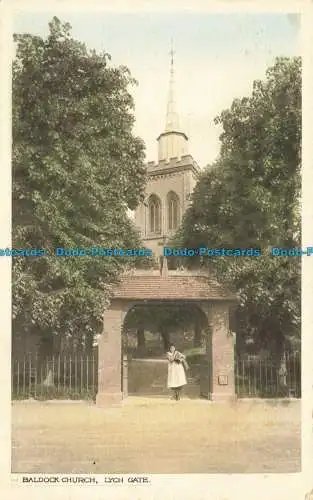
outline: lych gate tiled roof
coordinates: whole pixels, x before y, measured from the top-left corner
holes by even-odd
[[[236,301],[236,296],[222,286],[215,280],[207,275],[189,272],[168,271],[168,276],[161,276],[159,272],[153,271],[136,271],[132,273],[124,276],[120,284],[116,289],[112,298],[130,300],[183,300],[187,301],[202,300],[227,300]]]

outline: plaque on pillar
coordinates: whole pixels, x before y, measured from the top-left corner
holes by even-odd
[[[221,385],[228,385],[228,376],[226,375],[219,375],[218,378],[218,384]]]

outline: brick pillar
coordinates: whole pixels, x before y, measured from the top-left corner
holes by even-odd
[[[207,354],[206,359],[208,364],[206,368],[202,366],[202,373],[203,380],[201,394],[213,401],[233,401],[236,399],[235,386],[235,375],[234,344],[233,339],[229,332],[229,304],[225,303],[219,303],[217,304],[211,304],[207,307],[203,307],[207,315],[209,321],[211,334],[208,340],[209,344],[207,350]]]
[[[225,303],[212,304],[209,310],[209,317],[212,334],[212,378],[210,399],[214,401],[234,401],[236,397],[235,388],[235,372],[234,349],[234,343],[229,331],[229,304]]]
[[[129,307],[125,307],[121,302],[116,300],[112,302],[110,307],[104,312],[104,323],[103,332],[99,340],[98,351],[98,392],[96,398],[96,404],[100,407],[106,407],[122,402],[122,367],[121,363],[122,359],[121,345],[122,329],[124,319]]]
[[[210,399],[212,390],[212,337],[211,333],[210,328],[206,328],[205,345],[205,352],[203,356],[201,356],[200,365],[200,395],[205,398]],[[208,311],[207,314],[208,317]]]

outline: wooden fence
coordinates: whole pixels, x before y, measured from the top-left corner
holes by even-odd
[[[22,360],[12,360],[12,399],[34,398],[39,399],[94,399],[97,391],[98,379],[98,364],[97,353],[91,355],[63,356],[56,357],[43,361],[28,355]],[[270,359],[251,358],[236,358],[235,363],[235,376],[236,392],[238,397],[274,397],[301,397],[301,362],[299,353],[285,354],[285,362],[282,370],[278,371],[274,361]],[[191,368],[196,372],[198,364]]]

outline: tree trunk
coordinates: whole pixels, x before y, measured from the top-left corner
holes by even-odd
[[[48,387],[53,387],[54,385],[53,377],[53,373],[51,369],[50,368],[45,379],[43,382],[43,386]]]
[[[196,320],[194,332],[194,347],[201,347],[201,328],[200,324],[198,320]]]
[[[167,352],[169,348],[170,344],[170,341],[169,334],[165,327],[161,327],[160,330],[160,331],[162,338],[164,347],[164,351]]]
[[[42,384],[47,387],[51,387],[54,385],[53,374],[51,367],[51,362],[53,358],[54,354],[54,337],[52,329],[48,329],[42,333],[40,339],[39,347],[39,351],[37,361],[37,373],[42,381]],[[43,379],[40,377],[44,377]]]
[[[141,327],[137,329],[137,345],[139,349],[141,349],[145,348],[145,339],[144,328]]]
[[[146,345],[145,340],[144,328],[141,327],[137,329],[137,352],[139,356],[145,355],[144,354]]]
[[[278,389],[279,395],[284,396],[288,395],[287,376],[287,370],[285,353],[284,348],[284,343],[282,339],[277,339],[276,344],[275,361],[275,365],[278,384]]]
[[[54,347],[54,338],[53,333],[51,329],[48,329],[42,333],[39,346],[39,357],[40,361],[44,361],[47,359],[52,357],[54,353],[53,349]]]
[[[85,341],[85,345],[86,353],[88,356],[92,354],[93,350],[93,346],[94,338],[93,334],[89,333],[88,334]]]

